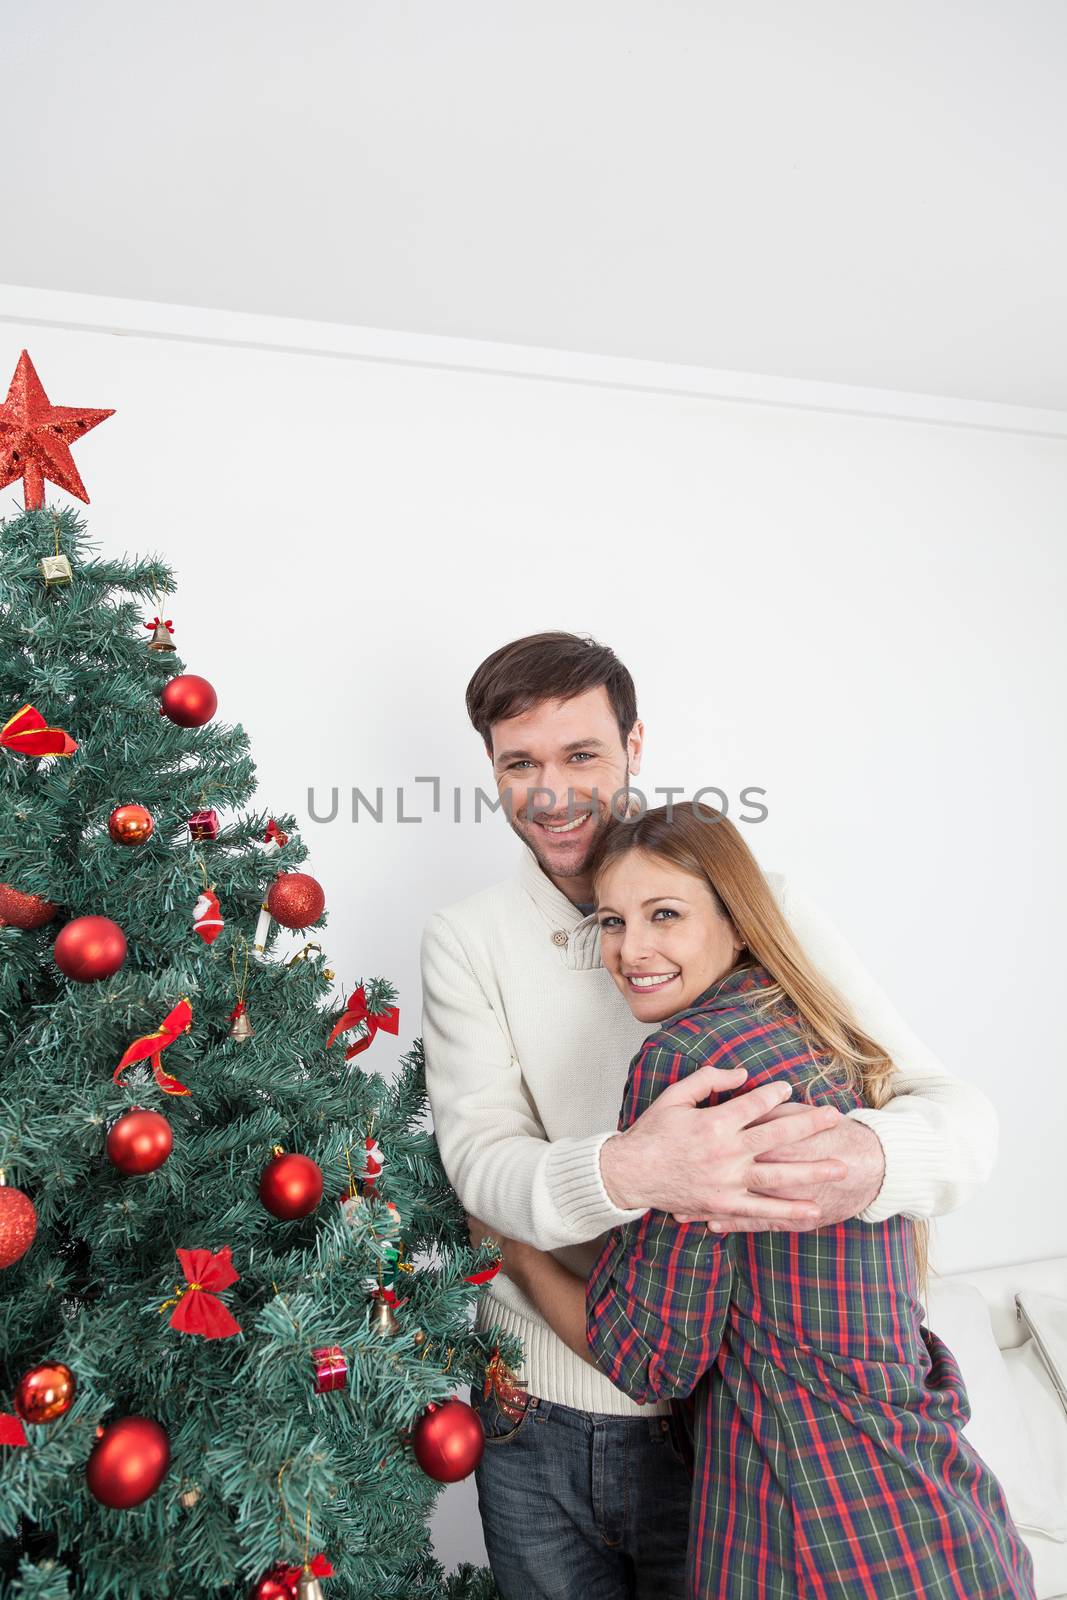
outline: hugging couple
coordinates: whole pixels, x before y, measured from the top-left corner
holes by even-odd
[[[506,815],[523,844],[517,875],[431,916],[422,935],[423,1027],[429,1096],[443,1164],[469,1216],[472,1240],[498,1239],[504,1267],[482,1294],[477,1325],[519,1335],[529,1399],[518,1422],[472,1390],[487,1437],[476,1485],[490,1564],[504,1600],[706,1600],[1034,1597],[1031,1561],[995,1479],[961,1434],[970,1410],[952,1353],[921,1322],[924,1220],[958,1207],[992,1168],[997,1119],[985,1096],[948,1072],[914,1036],[834,928],[779,875],[764,874],[732,822],[699,806],[611,808],[640,768],[643,734],[631,675],[608,647],[558,631],[505,644],[478,667],[467,689],[467,710],[490,758]]]

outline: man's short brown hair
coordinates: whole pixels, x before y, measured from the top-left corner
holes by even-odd
[[[588,637],[560,631],[530,635],[503,645],[481,663],[466,688],[466,706],[471,720],[492,755],[491,724],[523,713],[545,700],[566,700],[603,684],[616,718],[623,748],[637,718],[636,692],[630,673],[610,648]]]

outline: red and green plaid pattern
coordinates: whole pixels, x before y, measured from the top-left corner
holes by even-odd
[[[804,1234],[713,1235],[700,1223],[680,1225],[664,1212],[652,1212],[611,1234],[590,1276],[587,1291],[588,1340],[598,1365],[635,1401],[671,1398],[693,1434],[694,1482],[688,1563],[689,1594],[702,1600],[842,1600],[988,1600],[1034,1596],[1032,1565],[995,1478],[960,1433],[971,1413],[958,1365],[945,1345],[921,1323],[911,1225],[899,1217],[877,1225],[853,1221]],[[798,1100],[807,1084],[812,1102],[849,1109],[863,1102],[819,1077],[794,1021],[780,1016],[758,1018],[745,998],[773,981],[762,966],[731,972],[646,1041],[632,1063],[618,1127],[628,1128],[665,1087],[706,1063],[748,1068],[747,1086],[788,1079]]]

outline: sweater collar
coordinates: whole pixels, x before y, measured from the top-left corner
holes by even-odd
[[[520,884],[536,905],[546,925],[547,935],[558,948],[562,964],[572,968],[588,968],[600,966],[600,930],[596,913],[583,914],[553,882],[544,871],[531,848],[523,843],[518,874]]]

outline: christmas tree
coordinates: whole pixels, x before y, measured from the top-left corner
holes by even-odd
[[[0,523],[0,1213],[0,1595],[20,1599],[290,1596],[346,1600],[493,1595],[489,1574],[466,1566],[448,1578],[431,1551],[426,1524],[441,1482],[470,1472],[483,1446],[479,1420],[454,1394],[463,1383],[493,1381],[505,1395],[518,1346],[472,1334],[470,1310],[497,1257],[468,1247],[465,1220],[426,1127],[422,1050],[417,1039],[389,1080],[365,1068],[378,1030],[399,1031],[398,995],[384,978],[358,982],[339,1004],[318,942],[281,958],[276,928],[322,928],[325,902],[291,815],[252,810],[256,777],[244,729],[219,718],[212,684],[182,668],[162,599],[175,591],[173,570],[158,558],[112,560],[97,554],[80,512],[44,505],[44,479],[86,499],[68,444],[111,413],[51,406],[24,351],[0,418],[0,485],[24,480],[26,509]]]

